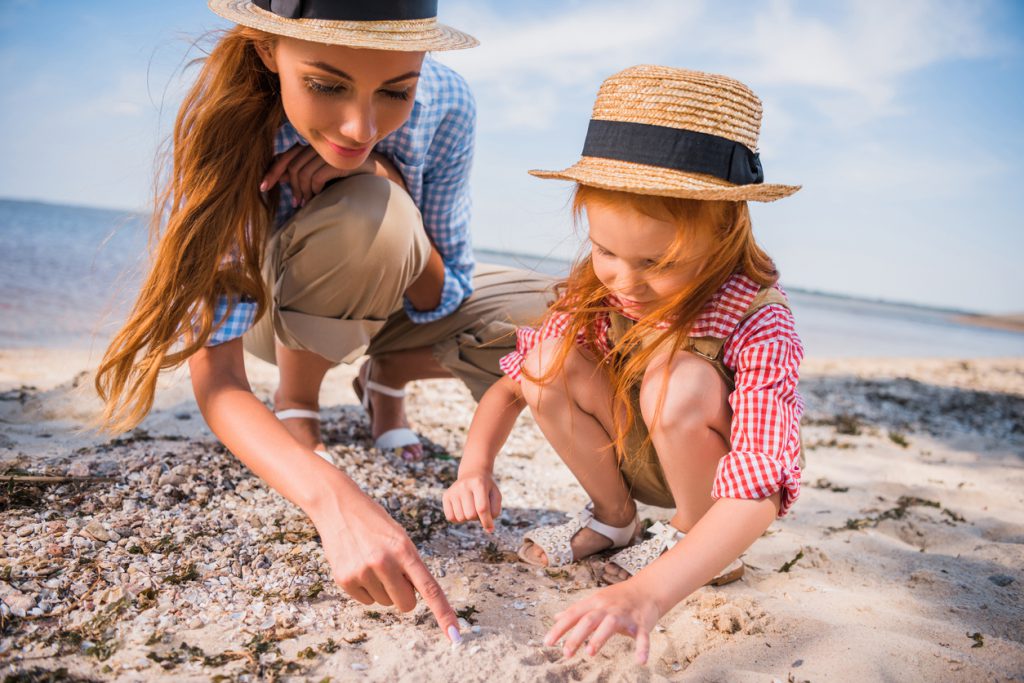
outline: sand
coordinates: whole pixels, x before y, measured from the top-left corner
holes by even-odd
[[[466,391],[453,380],[414,384],[409,404],[412,423],[429,441],[429,460],[411,465],[370,448],[366,420],[349,388],[352,370],[341,368],[328,375],[324,398],[325,432],[335,459],[407,527],[456,608],[466,619],[466,643],[454,651],[442,640],[424,606],[407,615],[354,603],[332,585],[311,523],[219,448],[197,413],[184,371],[165,377],[154,412],[137,431],[113,441],[82,430],[97,405],[87,390],[95,356],[68,350],[0,350],[0,460],[6,472],[104,478],[65,484],[6,485],[0,496],[0,671],[11,680],[181,680],[564,681],[874,681],[1024,681],[1024,359],[955,361],[901,360],[808,361],[801,386],[808,406],[804,429],[807,459],[802,498],[746,553],[747,575],[729,587],[701,589],[664,616],[653,638],[649,668],[634,665],[631,640],[614,638],[597,657],[566,659],[539,644],[555,613],[595,589],[594,564],[582,563],[563,571],[543,571],[517,563],[512,554],[525,527],[561,519],[586,501],[528,416],[522,417],[497,466],[506,509],[493,538],[475,526],[451,527],[440,517],[439,496],[453,476],[473,405]],[[246,358],[256,394],[268,399],[274,387],[274,368]],[[668,511],[643,508],[642,516],[667,520]]]

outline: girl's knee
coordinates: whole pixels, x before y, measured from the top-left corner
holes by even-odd
[[[728,410],[728,391],[722,378],[710,363],[688,352],[678,352],[670,360],[666,357],[655,359],[646,370],[641,386],[639,400],[642,417],[649,430],[654,431],[662,420],[670,416],[672,424],[676,429],[717,427],[722,421],[723,412]]]

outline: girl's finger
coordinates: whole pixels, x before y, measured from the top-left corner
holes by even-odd
[[[493,519],[491,516],[489,496],[481,483],[474,486],[474,502],[476,515],[484,529],[489,532],[494,529]]]
[[[554,646],[577,621],[581,615],[587,612],[589,608],[585,606],[585,603],[576,603],[557,615],[556,622],[545,636],[544,641],[545,646]]]
[[[579,620],[570,632],[563,645],[563,654],[567,657],[572,657],[587,638],[604,618],[605,616],[603,612],[596,611],[588,613],[581,618]]]
[[[442,498],[443,511],[446,518],[450,523],[455,521],[454,513],[451,502],[451,489],[445,492]]]
[[[452,504],[455,520],[457,522],[463,522],[468,521],[462,504],[461,495],[455,495],[452,500]]]
[[[498,518],[501,513],[501,507],[502,499],[500,491],[496,486],[491,486],[489,493],[489,499],[491,514],[493,518]]]
[[[594,656],[600,650],[610,637],[618,633],[627,633],[629,632],[620,625],[618,618],[612,615],[607,615],[588,640],[586,650],[590,656]]]
[[[637,663],[644,666],[647,664],[650,646],[649,635],[648,631],[642,628],[638,628],[636,635],[636,646],[635,650]]]

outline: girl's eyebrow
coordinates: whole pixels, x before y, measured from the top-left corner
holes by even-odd
[[[344,71],[322,61],[307,61],[303,64],[322,70],[349,81],[355,81],[353,77]],[[383,82],[384,85],[396,83],[420,76],[420,72],[416,71],[410,71],[398,76],[388,79]]]

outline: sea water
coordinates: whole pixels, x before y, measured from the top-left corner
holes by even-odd
[[[132,213],[13,200],[0,200],[0,252],[5,256],[0,275],[0,348],[25,347],[68,348],[101,347],[127,314],[147,264],[147,216]],[[791,303],[808,357],[931,357],[960,358],[1024,356],[1024,334],[973,326],[959,322],[955,311],[865,300],[789,289]],[[479,250],[477,259],[563,275],[569,264],[563,260]]]

